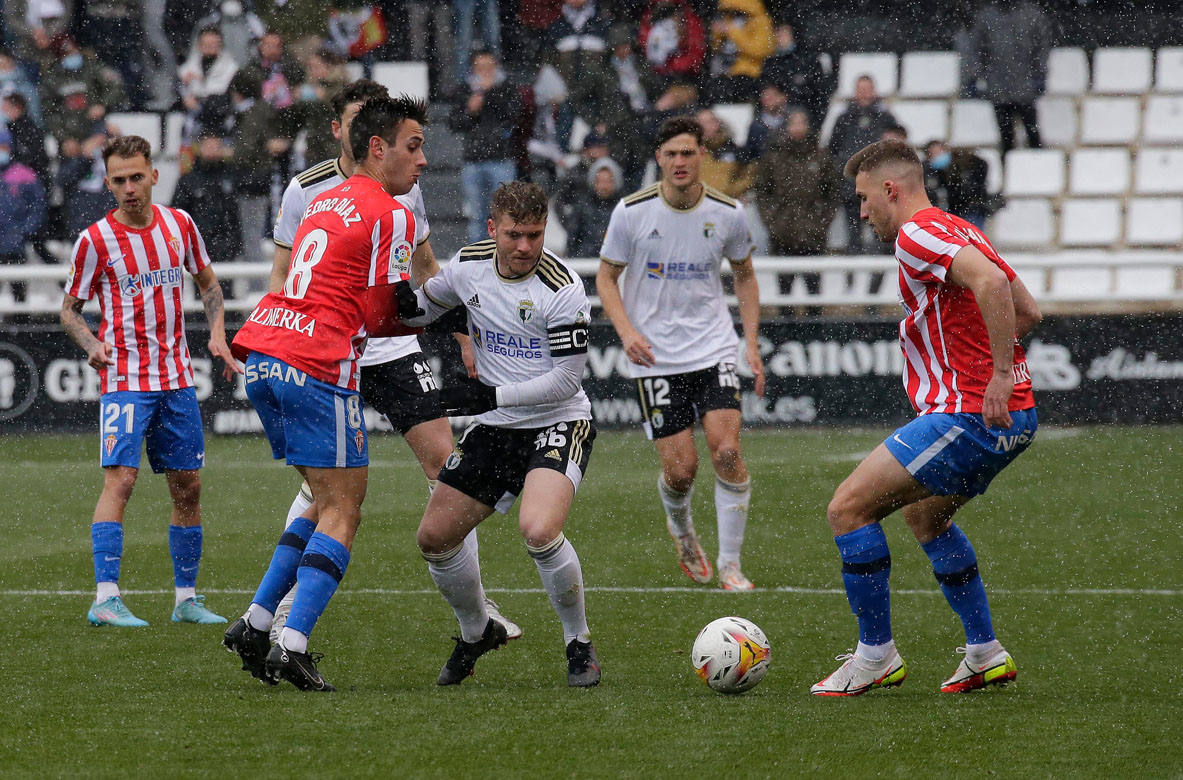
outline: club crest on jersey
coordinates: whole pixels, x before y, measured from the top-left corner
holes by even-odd
[[[177,236],[173,236],[168,239],[168,245],[175,255],[181,255],[181,241]]]
[[[107,456],[111,455],[117,443],[117,437],[112,434],[108,434],[104,440],[104,449]]]
[[[703,227],[703,234],[705,238],[711,238],[715,235],[716,229],[714,223],[710,222],[706,222]]]
[[[359,429],[355,432],[354,441],[356,449],[359,456],[363,453],[365,445],[365,435],[363,430]]]
[[[664,269],[664,263],[657,261],[648,261],[646,264],[646,278],[662,280],[665,276]]]
[[[664,423],[664,417],[661,411],[656,409],[652,412],[650,422],[652,427],[656,429],[662,428]]]
[[[534,314],[534,303],[528,299],[519,300],[518,309],[518,315],[520,320],[524,323],[530,322]]]

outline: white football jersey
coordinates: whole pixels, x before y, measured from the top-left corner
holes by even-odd
[[[528,381],[551,371],[554,358],[586,352],[587,323],[590,319],[590,306],[581,278],[556,256],[546,250],[533,271],[522,278],[505,278],[497,270],[495,242],[491,239],[463,247],[439,273],[424,284],[422,291],[433,304],[447,308],[466,307],[478,374],[485,383],[498,386]],[[500,407],[477,417],[479,423],[510,428],[545,427],[561,421],[591,419],[591,405],[581,386],[573,396],[555,403]]]
[[[721,362],[737,363],[739,339],[725,299],[720,276],[722,260],[743,260],[751,255],[753,244],[742,204],[706,185],[701,199],[689,209],[676,209],[664,199],[659,182],[622,199],[614,209],[600,254],[602,261],[628,269],[623,275],[622,298],[631,323],[651,344],[656,364],[649,367],[628,363],[631,377],[681,374],[713,366]]]
[[[343,182],[345,178],[338,159],[334,158],[314,165],[292,179],[285,191],[273,231],[273,240],[276,245],[290,250],[296,232],[308,204],[319,195]],[[369,339],[363,355],[358,361],[361,366],[376,365],[392,361],[421,351],[417,337],[411,336]],[[395,198],[414,214],[416,226],[415,249],[429,237],[429,226],[422,192],[417,182],[408,193]]]

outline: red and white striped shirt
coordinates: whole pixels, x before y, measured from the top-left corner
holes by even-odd
[[[114,219],[114,210],[79,235],[72,252],[72,270],[65,292],[83,301],[98,296],[102,318],[96,338],[111,347],[114,364],[99,370],[101,392],[178,390],[194,384],[185,332],[182,305],[184,271],[196,275],[211,263],[203,239],[188,212],[153,204],[153,220],[147,228],[136,229]]]
[[[894,252],[899,265],[899,291],[907,316],[900,322],[899,333],[904,356],[904,384],[911,404],[918,413],[981,413],[984,392],[994,369],[987,327],[972,292],[945,279],[955,254],[966,246],[974,246],[1013,280],[1017,275],[975,226],[956,216],[932,207],[917,212],[899,231]],[[1016,338],[1013,358],[1015,386],[1007,408],[1012,411],[1033,408],[1035,403],[1024,351]]]
[[[365,345],[366,292],[369,287],[390,284],[406,278],[415,240],[415,220],[412,213],[371,178],[357,174],[309,202],[294,238],[289,272],[282,293],[270,293],[262,299],[231,343],[235,356],[244,361],[252,350],[277,358],[325,382],[352,390],[357,389],[360,372],[358,362]]]

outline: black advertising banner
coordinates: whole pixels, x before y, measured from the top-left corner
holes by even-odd
[[[1126,316],[1055,317],[1044,320],[1028,344],[1028,362],[1036,388],[1041,422],[1055,424],[1119,422],[1136,423],[1183,423],[1183,314]],[[768,377],[765,398],[755,397],[749,377],[744,379],[743,414],[750,426],[850,425],[895,425],[912,417],[901,384],[902,361],[894,322],[809,320],[768,322],[761,325],[761,345]],[[98,424],[98,375],[87,365],[84,355],[57,326],[0,327],[0,433],[90,431]],[[642,419],[633,380],[627,378],[625,358],[610,326],[601,322],[592,327],[585,384],[598,425],[606,428],[635,426]],[[189,329],[196,387],[208,431],[217,435],[261,430],[240,382],[227,384],[204,351],[204,329],[195,321]],[[431,337],[428,351],[439,355],[432,362],[445,378],[456,369],[455,346],[449,337]],[[389,428],[371,413],[371,428]]]

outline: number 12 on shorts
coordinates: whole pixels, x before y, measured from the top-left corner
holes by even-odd
[[[641,385],[646,396],[647,406],[651,408],[661,406],[669,406],[670,383],[666,378],[658,377],[650,377],[642,380]]]

